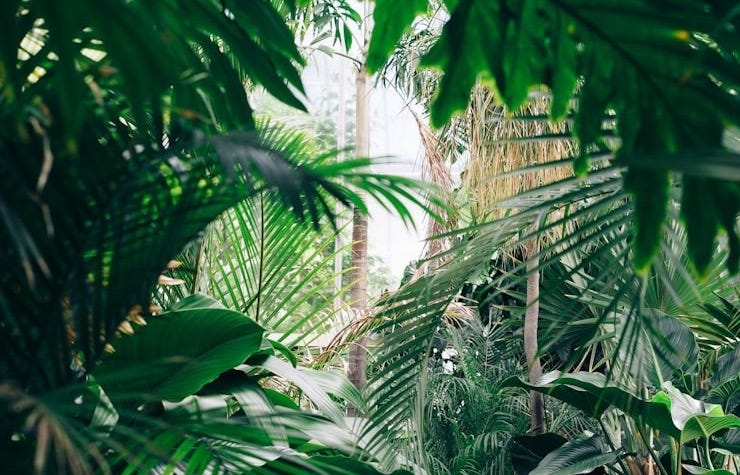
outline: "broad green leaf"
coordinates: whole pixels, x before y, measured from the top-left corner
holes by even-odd
[[[342,375],[324,370],[320,371],[300,367],[296,368],[274,356],[270,356],[253,361],[248,362],[249,366],[265,369],[271,373],[284,379],[300,388],[315,405],[320,412],[336,422],[344,421],[344,415],[340,407],[330,398],[329,394],[341,398],[363,410],[365,405],[364,401],[355,387]]]
[[[670,412],[674,425],[681,431],[679,440],[681,444],[700,438],[708,438],[718,431],[733,428],[740,428],[740,419],[733,414],[725,415],[721,406],[707,403],[697,400],[675,388],[670,382],[666,382],[663,386],[666,398],[670,403]],[[660,393],[655,398],[663,397]]]
[[[640,320],[636,322],[629,320],[623,323],[622,335],[631,335],[634,328],[635,338],[630,341],[630,345],[624,345],[619,351],[620,357],[615,368],[619,374],[626,378],[632,377],[640,378],[653,387],[658,388],[666,381],[671,381],[678,372],[691,373],[697,370],[699,348],[695,336],[689,327],[674,317],[668,316],[656,309],[646,309],[645,315],[634,318]]]
[[[730,429],[721,437],[715,438],[714,441],[719,449],[728,451],[734,454],[740,453],[740,429]]]
[[[222,303],[207,295],[203,294],[194,294],[182,299],[170,306],[167,310],[167,312],[172,312],[187,309],[227,309]]]
[[[736,475],[731,472],[727,470],[723,469],[715,469],[713,470],[689,464],[682,464],[683,469],[688,473],[694,475]]]
[[[416,16],[425,12],[428,4],[428,0],[408,0],[404,1],[390,0],[377,0],[373,13],[373,20],[374,26],[371,40],[368,48],[366,64],[368,70],[372,73],[381,68],[404,32],[408,30]]]
[[[518,110],[527,99],[530,87],[542,83],[541,74],[545,58],[541,57],[541,50],[540,46],[543,40],[545,25],[543,19],[537,16],[539,0],[524,0],[518,3],[518,19],[508,21],[506,29],[503,62],[503,69],[505,85],[501,90],[504,102],[510,110]]]
[[[488,29],[492,25],[487,21],[497,10],[496,3],[479,0],[461,0],[451,17],[444,27],[441,37],[422,59],[421,65],[435,67],[444,72],[439,88],[431,109],[431,121],[434,126],[439,127],[449,120],[452,115],[465,109],[470,99],[470,92],[480,72],[485,71],[488,63],[484,48],[491,36],[500,34],[496,31]]]
[[[719,403],[724,406],[740,395],[740,345],[736,345],[734,349],[726,353],[716,360],[714,372],[709,381],[710,389],[707,400],[710,402]],[[726,410],[733,410],[734,408],[725,406]]]
[[[710,437],[719,431],[727,429],[736,429],[740,428],[740,418],[732,414],[724,415],[716,414],[697,414],[688,419],[684,428],[681,432],[680,442],[683,444],[689,441],[701,438],[706,438]]]
[[[529,475],[572,475],[605,473],[601,467],[615,463],[620,456],[618,452],[604,452],[603,444],[594,436],[582,436],[566,443],[548,454]]]
[[[529,475],[547,455],[560,447],[567,442],[567,439],[555,433],[546,433],[531,436],[521,435],[513,437],[509,448],[512,465],[518,475]]]
[[[577,70],[577,48],[572,36],[571,30],[574,24],[560,12],[554,12],[552,21],[553,27],[557,34],[553,36],[554,43],[554,59],[552,83],[552,98],[550,116],[555,122],[564,118],[567,113],[570,101],[573,96],[578,77]]]
[[[279,460],[268,463],[265,467],[268,471],[267,473],[292,474],[312,474],[319,473],[329,475],[383,475],[387,473],[390,475],[411,475],[412,472],[405,470],[398,470],[391,472],[384,472],[370,464],[357,459],[339,455],[315,455],[304,460],[299,459],[289,460]]]
[[[714,210],[726,204],[714,202],[714,190],[719,184],[713,180],[686,176],[683,179],[683,187],[681,209],[688,235],[688,252],[699,274],[703,275],[711,259],[714,249],[714,241],[720,223]]]
[[[669,188],[669,177],[667,171],[652,171],[631,169],[626,172],[624,179],[625,189],[631,193],[634,201],[635,215],[634,227],[635,233],[633,244],[633,260],[636,270],[642,274],[646,273],[657,251],[662,238],[663,223],[666,217]]]
[[[598,418],[610,407],[615,407],[631,417],[640,420],[651,427],[678,439],[681,431],[673,424],[668,400],[659,398],[652,401],[645,401],[612,382],[608,382],[605,376],[599,373],[578,372],[569,374],[564,374],[557,371],[553,371],[546,374],[535,384],[524,381],[517,377],[511,377],[503,383],[507,386],[516,386],[550,395],[584,411],[588,415]]]
[[[222,373],[242,363],[260,348],[264,329],[240,313],[222,308],[203,308],[203,296],[196,296],[192,298],[196,308],[189,308],[187,299],[179,305],[177,310],[167,312],[148,318],[146,326],[136,326],[134,334],[122,336],[112,342],[114,353],[104,358],[93,374],[113,402],[131,399],[178,401],[196,392],[206,384],[214,380]]]

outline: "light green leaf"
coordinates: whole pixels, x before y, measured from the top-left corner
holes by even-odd
[[[713,470],[689,464],[682,464],[683,469],[688,473],[694,475],[736,475],[724,469],[717,469]]]
[[[256,362],[249,362],[249,366],[266,369],[271,373],[284,379],[300,388],[305,394],[316,406],[321,413],[336,422],[344,424],[344,413],[337,403],[330,398],[329,394],[341,398],[363,410],[365,403],[357,390],[343,375],[326,370],[320,371],[299,367],[295,368],[289,364],[274,356],[269,356]]]

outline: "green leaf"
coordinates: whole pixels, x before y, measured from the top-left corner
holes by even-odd
[[[265,467],[270,473],[290,475],[299,474],[310,474],[319,473],[329,475],[384,475],[386,472],[381,471],[369,463],[358,460],[358,459],[340,455],[316,455],[303,460],[298,459],[288,460],[279,460],[268,463]],[[389,473],[389,475],[410,475],[413,473],[406,470],[397,470]]]
[[[713,180],[714,186],[712,190],[715,208],[721,228],[726,232],[728,239],[729,254],[727,262],[728,269],[733,273],[737,273],[740,266],[740,237],[737,230],[736,223],[737,216],[740,212],[740,185],[736,182],[732,183]]]
[[[729,351],[718,358],[715,364],[714,373],[709,381],[710,387],[718,387],[726,382],[736,378],[740,375],[740,345],[736,345],[731,351]]]
[[[596,373],[580,372],[565,374],[558,371],[553,371],[544,375],[538,382],[533,384],[516,377],[509,378],[503,384],[507,386],[516,386],[544,393],[561,400],[585,412],[589,415],[598,418],[610,407],[614,406],[629,416],[642,421],[646,424],[671,436],[678,439],[681,431],[673,424],[668,400],[659,398],[652,401],[645,401],[612,382],[608,382],[604,374]]]
[[[626,378],[633,377],[642,379],[651,386],[658,388],[666,381],[670,381],[679,373],[691,373],[697,371],[699,348],[695,336],[689,327],[674,317],[668,316],[655,309],[647,309],[644,315],[639,316],[639,323],[628,319],[621,334],[630,335],[633,329],[637,332],[636,338],[632,339],[629,345],[623,345],[618,352],[620,356],[616,367],[617,373]]]
[[[633,244],[633,260],[636,270],[642,274],[646,273],[659,247],[662,237],[663,224],[666,217],[669,188],[669,177],[667,171],[654,171],[630,169],[625,173],[624,182],[625,189],[631,193],[634,201],[635,217],[634,225],[635,231],[635,236]]]
[[[713,470],[689,464],[682,464],[683,469],[688,473],[694,475],[736,475],[731,472],[727,470],[723,469],[717,469]]]
[[[725,415],[720,405],[706,403],[697,400],[675,388],[670,382],[666,382],[663,386],[665,393],[658,393],[655,398],[669,401],[671,417],[675,426],[681,431],[679,440],[682,445],[689,441],[700,438],[708,438],[720,430],[740,427],[740,419],[733,414]]]
[[[294,368],[297,367],[298,362],[296,354],[289,348],[281,342],[276,340],[268,339],[269,344],[278,352],[289,361]]]
[[[368,71],[372,73],[381,68],[404,32],[408,30],[416,16],[425,12],[428,4],[428,0],[408,0],[404,1],[390,0],[377,0],[373,13],[373,20],[374,26],[371,40],[368,49],[366,62]]]
[[[284,379],[300,388],[313,403],[321,413],[334,421],[343,423],[344,415],[341,409],[329,396],[330,394],[345,400],[361,410],[365,409],[365,402],[355,387],[343,375],[325,370],[319,371],[301,367],[296,368],[274,356],[269,356],[256,362],[248,362],[249,366],[265,369],[271,373]]]
[[[505,87],[501,89],[504,101],[510,110],[518,110],[527,99],[530,87],[542,83],[542,65],[545,59],[541,57],[541,46],[545,25],[543,19],[537,16],[537,9],[539,2],[535,0],[523,0],[517,4],[520,10],[517,19],[509,21],[506,30],[503,63],[503,68]]]
[[[146,326],[135,326],[135,334],[122,336],[112,342],[114,353],[104,358],[93,374],[113,402],[131,399],[178,401],[194,393],[226,371],[242,363],[260,348],[264,329],[240,313],[222,308],[203,307],[204,297],[195,295],[192,299],[195,308],[188,307],[189,299],[185,299],[176,310],[148,318]]]
[[[714,242],[719,226],[719,219],[714,211],[725,204],[716,203],[714,199],[714,191],[719,184],[713,180],[688,176],[684,176],[681,209],[688,235],[688,252],[694,264],[699,275],[703,275],[707,268],[714,252]]]
[[[740,428],[740,418],[732,414],[725,415],[723,414],[697,414],[688,419],[684,428],[681,432],[680,442],[683,444],[689,441],[701,438],[708,438],[718,432],[727,429],[735,429]]]
[[[729,429],[726,434],[721,437],[715,438],[714,441],[719,449],[726,450],[731,453],[736,454],[740,453],[740,429]]]
[[[709,381],[710,390],[707,399],[709,402],[720,403],[725,405],[740,395],[740,345],[736,345],[733,350],[730,351],[718,358],[715,364],[714,373]],[[725,406],[726,411],[734,408]]]
[[[572,475],[605,473],[601,466],[613,464],[621,455],[616,452],[604,453],[603,445],[599,439],[594,436],[581,436],[564,444],[547,455],[529,475]]]
[[[573,40],[571,33],[572,22],[568,21],[566,17],[559,12],[555,12],[553,20],[553,28],[556,28],[557,35],[553,38],[555,42],[554,61],[552,77],[552,98],[550,116],[553,121],[558,121],[564,118],[567,113],[570,101],[573,96],[578,77],[577,70],[577,51],[576,44]]]
[[[431,121],[434,126],[439,127],[449,120],[452,115],[465,109],[470,99],[470,90],[474,86],[479,73],[486,70],[487,62],[483,47],[491,35],[496,35],[497,31],[489,29],[491,25],[487,19],[492,18],[497,8],[495,3],[478,0],[461,0],[451,17],[444,27],[441,37],[422,59],[421,66],[433,66],[444,72],[439,88],[431,109]]]
[[[194,294],[176,302],[167,309],[168,312],[172,312],[187,309],[226,309],[226,307],[220,302],[205,294]]]
[[[602,119],[613,93],[612,75],[614,68],[614,61],[602,44],[595,41],[588,44],[583,54],[583,73],[585,78],[579,99],[574,125],[576,134],[580,142],[581,151],[580,160],[576,164],[576,172],[581,175],[587,170],[587,163],[582,163],[586,156],[587,148],[595,143],[602,134]]]
[[[567,439],[555,433],[545,433],[532,436],[527,436],[519,435],[514,437],[511,442],[509,449],[512,465],[518,475],[527,475],[539,465],[543,458],[560,447],[567,442]]]

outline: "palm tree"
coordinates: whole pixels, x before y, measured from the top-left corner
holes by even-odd
[[[671,2],[660,6],[643,0],[622,6],[607,4],[596,7],[577,6],[570,1],[526,1],[514,7],[500,3],[459,2],[453,6],[441,35],[421,60],[421,65],[445,70],[431,108],[432,124],[441,126],[470,102],[469,92],[479,77],[493,83],[510,110],[516,110],[527,100],[530,88],[544,83],[552,92],[551,119],[562,120],[566,115],[578,81],[582,78],[573,127],[581,148],[573,163],[578,176],[588,171],[590,155],[603,153],[604,138],[619,137],[619,162],[629,168],[624,184],[635,199],[637,236],[633,244],[636,267],[644,272],[657,249],[669,197],[669,169],[685,170],[682,215],[687,222],[689,240],[688,251],[699,272],[707,265],[714,239],[721,228],[729,235],[734,250],[727,264],[734,270],[740,257],[734,218],[740,209],[736,187],[721,171],[730,172],[737,157],[722,146],[722,134],[727,124],[738,125],[736,75],[738,60],[732,32],[739,26],[731,2]],[[389,17],[396,19],[372,39],[368,54],[370,71],[378,70],[417,14],[423,12],[428,2],[415,2],[378,8],[375,21]],[[596,118],[607,113],[620,124],[615,131]],[[699,191],[707,189],[708,200],[704,207],[693,204]],[[688,165],[688,156],[701,159],[700,165]],[[650,156],[650,165],[639,162],[639,156]],[[640,34],[627,35],[623,32],[639,30]]]
[[[352,282],[350,288],[350,306],[356,319],[361,319],[366,316],[367,308],[368,262],[368,224],[367,217],[358,210],[354,208],[352,219],[352,244],[350,277]],[[370,125],[369,90],[368,85],[369,79],[364,60],[357,67],[355,82],[356,88],[355,155],[360,156],[369,156],[370,144]],[[366,338],[362,337],[358,341],[350,343],[348,376],[354,385],[359,389],[363,389],[366,385],[367,359]],[[364,56],[370,32],[369,4],[365,0],[362,26],[362,51]]]
[[[375,399],[387,401],[386,415],[400,418],[413,413],[417,393],[409,375],[417,371],[445,308],[466,281],[477,274],[500,244],[540,239],[555,228],[562,231],[535,265],[546,275],[579,252],[595,257],[609,255],[608,265],[576,295],[594,296],[596,286],[610,289],[603,297],[603,309],[612,310],[627,290],[617,279],[629,268],[638,270],[631,315],[645,307],[644,297],[649,288],[648,269],[662,239],[669,200],[674,194],[673,182],[681,185],[681,212],[688,236],[685,248],[699,275],[707,271],[718,230],[727,233],[730,251],[725,264],[733,272],[737,267],[738,252],[736,220],[738,209],[737,154],[724,149],[721,139],[725,126],[739,124],[737,86],[738,56],[732,33],[739,25],[729,2],[670,2],[659,5],[644,1],[587,5],[568,1],[486,2],[452,2],[441,33],[421,59],[421,65],[444,71],[438,86],[432,83],[435,98],[430,110],[433,125],[444,126],[453,114],[467,109],[471,90],[479,79],[497,90],[509,110],[516,110],[526,101],[533,86],[546,85],[551,92],[550,114],[529,114],[528,121],[566,120],[578,142],[578,153],[548,165],[533,165],[507,172],[508,176],[559,169],[574,170],[576,175],[534,188],[502,202],[498,207],[518,209],[515,213],[460,230],[460,245],[446,252],[447,262],[436,274],[417,280],[387,300],[381,316],[388,318],[387,328],[394,330],[379,361],[386,371],[370,382]],[[403,33],[430,2],[378,3],[375,16],[376,23],[393,18],[371,41],[368,57],[371,71],[381,67]],[[521,140],[532,143],[560,141],[571,137],[571,133],[544,133]],[[578,279],[579,274],[589,269],[591,258],[567,267],[564,278]],[[494,295],[512,291],[516,281],[492,284]],[[567,308],[558,314],[560,329],[572,315]],[[630,347],[625,335],[617,345]],[[673,175],[668,170],[683,171],[684,175]],[[527,261],[514,270],[525,271]],[[675,260],[680,253],[672,252],[668,258]],[[671,344],[658,339],[667,351]],[[655,270],[664,278],[662,265]],[[423,27],[411,34],[423,35]]]

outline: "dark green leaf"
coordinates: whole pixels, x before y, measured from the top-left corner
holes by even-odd
[[[225,309],[202,307],[202,297],[193,297],[196,307],[190,308],[185,300],[176,310],[148,318],[146,326],[135,326],[135,334],[122,336],[112,342],[114,353],[104,358],[94,372],[95,377],[113,402],[130,399],[178,401],[194,393],[226,371],[240,364],[260,348],[264,329],[240,313]]]
[[[409,0],[405,1],[389,0],[377,0],[373,13],[373,19],[374,25],[372,38],[368,48],[366,64],[369,72],[373,73],[383,66],[387,58],[404,32],[408,30],[416,16],[426,11],[428,0]]]
[[[634,199],[635,215],[635,236],[633,244],[633,261],[637,271],[644,274],[648,269],[658,249],[662,236],[663,224],[665,220],[668,200],[669,184],[669,177],[666,171],[650,171],[631,169],[626,172],[624,180],[625,189],[631,193]]]
[[[679,438],[680,430],[673,424],[668,400],[663,399],[652,401],[646,401],[632,394],[614,383],[608,382],[604,375],[597,373],[578,372],[571,374],[562,374],[556,370],[544,375],[537,384],[532,384],[515,377],[509,378],[504,384],[510,386],[517,386],[544,393],[568,403],[582,410],[591,416],[599,418],[609,407],[613,406],[619,409],[629,416],[640,420],[650,426],[675,438]]]
[[[594,436],[582,436],[566,443],[548,454],[529,475],[558,475],[601,474],[605,473],[603,466],[615,463],[621,454],[614,452],[604,452],[603,444]]]
[[[567,439],[557,434],[551,433],[545,433],[532,436],[517,436],[512,439],[509,447],[512,465],[518,475],[527,475],[536,468],[543,458],[567,442]]]
[[[567,113],[570,101],[573,96],[578,77],[577,70],[577,54],[576,45],[572,38],[571,29],[573,24],[560,12],[556,12],[552,27],[557,29],[557,34],[554,38],[555,43],[554,62],[555,60],[552,82],[552,92],[553,96],[551,105],[550,116],[555,122],[563,119]]]

